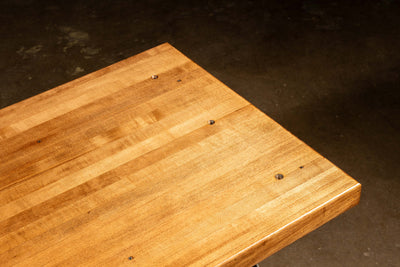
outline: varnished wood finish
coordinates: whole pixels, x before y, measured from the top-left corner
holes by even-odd
[[[7,266],[79,265],[192,266],[250,266],[287,245],[358,203],[361,187],[358,183],[168,44],[164,44],[140,54],[31,98],[0,110],[0,264]],[[280,181],[274,177],[279,172],[285,176]],[[158,75],[158,79],[152,79],[151,75]],[[208,120],[216,120],[211,126]]]

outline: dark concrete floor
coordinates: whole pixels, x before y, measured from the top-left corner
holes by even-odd
[[[400,78],[400,10],[398,2],[389,0],[379,1],[297,1],[240,2],[199,1],[195,3],[171,1],[62,1],[2,0],[0,4],[0,107],[7,106],[165,42],[169,42],[214,75],[363,184],[362,198],[359,205],[262,262],[262,266],[400,266],[400,218],[399,207],[400,181]]]

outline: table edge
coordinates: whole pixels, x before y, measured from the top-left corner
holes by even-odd
[[[361,184],[357,183],[349,188],[294,220],[270,234],[253,244],[249,246],[220,263],[216,266],[252,266],[256,264],[309,233],[336,217],[347,210],[355,206],[359,203],[361,194]]]

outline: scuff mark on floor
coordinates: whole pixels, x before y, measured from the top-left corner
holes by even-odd
[[[88,33],[83,31],[76,30],[70,27],[59,27],[59,29],[64,35],[60,37],[58,42],[59,44],[64,43],[63,52],[67,52],[67,50],[75,46],[80,46],[82,47],[86,45],[90,38]]]
[[[84,56],[87,59],[92,57],[93,56],[98,54],[101,50],[101,48],[89,47],[85,47],[80,50],[80,51]]]
[[[24,59],[29,58],[27,57],[33,56],[37,53],[42,50],[43,46],[41,45],[36,45],[28,49],[25,49],[25,47],[20,47],[20,49],[15,52],[20,55]]]
[[[78,66],[74,68],[74,70],[66,72],[73,76],[77,75],[85,71],[84,69]]]

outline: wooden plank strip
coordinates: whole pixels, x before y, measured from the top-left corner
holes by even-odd
[[[119,81],[123,78],[126,83],[132,83],[132,80],[139,81],[148,79],[154,72],[162,72],[168,68],[173,64],[180,64],[179,58],[184,62],[188,60],[181,57],[171,61],[170,54],[174,52],[172,47],[166,44],[157,47],[151,52],[147,51],[135,56],[80,78],[76,80],[20,102],[0,110],[0,124],[2,127],[9,127],[17,122],[26,120],[28,118],[41,113],[46,109],[47,111],[51,110],[67,101],[74,101],[87,93],[86,91],[89,90],[90,95],[96,99],[96,90],[104,83],[112,81]],[[62,114],[65,108],[60,110],[56,109],[57,113]],[[157,58],[148,55],[157,54]],[[88,104],[82,100],[81,104]],[[161,64],[155,63],[154,61],[160,62]],[[87,102],[92,100],[87,98]],[[42,109],[37,109],[39,105]]]
[[[138,106],[127,107],[123,110],[126,112],[108,113],[99,118],[92,116],[79,124],[75,124],[69,129],[63,129],[58,126],[41,125],[46,129],[54,127],[59,133],[49,137],[43,137],[41,133],[31,133],[35,137],[28,143],[33,144],[28,149],[25,145],[23,154],[18,152],[6,154],[2,159],[4,163],[0,169],[4,174],[0,176],[0,180],[4,179],[2,183],[6,186],[12,180],[15,184],[14,176],[25,177],[28,173],[32,175],[43,171],[52,166],[60,165],[60,162],[65,162],[87,153],[119,138],[134,134],[135,135],[151,130],[153,132],[165,130],[170,123],[177,124],[183,113],[202,112],[198,109],[196,110],[194,106],[190,105],[194,98],[198,104],[204,105],[204,111],[212,107],[208,97],[215,89],[212,85],[207,87],[205,81],[197,81],[201,84],[204,84],[204,90],[201,94],[191,89],[190,84],[181,90],[175,90],[156,97]],[[166,111],[159,112],[157,108],[160,104],[166,100],[171,101],[171,105],[167,105]],[[229,100],[230,96],[226,94],[218,95],[222,105],[225,100]],[[75,143],[79,143],[82,138],[88,138],[89,141],[80,146],[74,146]],[[41,158],[33,155],[37,154],[37,149],[43,150]],[[54,147],[60,148],[55,153],[46,153],[46,151],[54,151]],[[101,129],[92,129],[94,121]],[[60,121],[70,121],[70,119],[63,117]],[[41,140],[40,145],[34,140]],[[72,117],[78,117],[75,113]],[[151,124],[151,128],[147,127]]]

